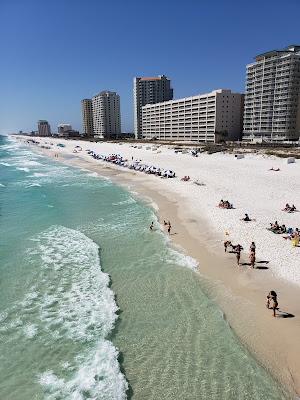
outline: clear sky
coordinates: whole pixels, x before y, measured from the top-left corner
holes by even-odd
[[[132,82],[134,76],[148,76],[164,74],[171,78],[175,98],[185,97],[221,88],[244,91],[245,65],[251,62],[256,54],[292,44],[300,44],[300,0],[175,0],[171,1],[111,0],[0,0],[0,133],[35,130],[37,119],[47,119],[55,132],[58,123],[70,123],[76,128],[81,130],[81,117],[80,100],[94,95],[102,90],[116,91],[121,97],[122,131],[133,131],[133,119]]]

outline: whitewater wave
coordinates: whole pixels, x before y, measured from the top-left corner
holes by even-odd
[[[57,399],[76,400],[94,399],[101,400],[124,400],[126,397],[127,383],[119,369],[117,357],[118,355],[117,351],[109,341],[105,340],[99,344],[95,352],[88,357],[80,366],[71,379],[67,380],[60,378],[51,370],[43,373],[39,376],[39,382],[45,390],[47,400]],[[65,369],[69,368],[69,364],[64,364]]]
[[[112,203],[112,205],[116,206],[123,205],[127,205],[136,203],[136,200],[130,197],[128,199],[119,201],[120,202]]]
[[[38,183],[30,183],[26,184],[26,187],[41,187],[42,185]]]
[[[196,271],[198,269],[199,263],[194,258],[176,250],[175,249],[170,247],[168,250],[168,255],[166,259],[168,263],[180,265],[180,266],[189,268]]]
[[[8,167],[12,165],[6,162],[0,162],[0,165],[7,166]]]
[[[16,169],[21,171],[28,172],[30,171],[29,168],[25,167],[17,167]]]
[[[44,390],[46,399],[112,399],[121,400],[126,399],[127,383],[118,363],[118,351],[107,338],[114,327],[118,309],[113,292],[109,287],[110,277],[101,271],[98,245],[79,231],[59,226],[54,226],[31,239],[32,246],[26,251],[25,262],[37,268],[37,274],[23,299],[10,310],[0,314],[1,326],[0,333],[5,334],[8,340],[27,341],[34,340],[52,350],[54,343],[60,358],[54,357],[54,365],[45,365],[36,371],[36,378]],[[65,343],[71,343],[77,352],[72,355],[59,349]]]

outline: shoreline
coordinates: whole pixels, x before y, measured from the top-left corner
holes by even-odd
[[[149,177],[137,172],[125,170],[108,163],[100,162],[94,162],[92,158],[86,159],[78,154],[74,155],[68,152],[60,152],[59,158],[54,158],[54,152],[32,146],[30,147],[55,160],[73,166],[89,170],[110,179],[115,183],[124,187],[151,205],[155,204],[159,207],[156,211],[159,220],[170,219],[175,233],[171,235],[172,243],[187,255],[196,259],[199,264],[198,270],[200,279],[205,281],[209,295],[218,305],[223,312],[226,319],[242,343],[267,370],[287,389],[291,396],[300,395],[300,364],[298,360],[300,353],[300,346],[297,339],[300,333],[300,325],[297,317],[300,313],[300,307],[294,304],[294,300],[300,293],[299,286],[274,277],[268,270],[261,270],[257,271],[243,270],[235,265],[235,255],[223,254],[222,240],[199,214],[194,211],[180,194],[163,186],[164,182],[154,177]],[[296,316],[296,318],[271,318],[271,311],[265,309],[265,295],[273,286],[280,295],[279,306]]]

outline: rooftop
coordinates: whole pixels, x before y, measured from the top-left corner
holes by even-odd
[[[300,45],[290,45],[285,48],[280,50],[273,50],[263,53],[260,54],[255,57],[255,60],[258,61],[264,58],[273,57],[271,56],[279,55],[280,53],[284,54],[285,53],[294,53],[300,51]]]
[[[157,77],[140,77],[136,78],[139,79],[141,81],[148,81],[157,80],[161,80],[165,78],[168,79],[165,75],[160,75]]]

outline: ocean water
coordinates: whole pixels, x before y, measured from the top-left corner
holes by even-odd
[[[148,231],[151,221],[156,219],[152,209],[130,193],[93,173],[56,163],[9,139],[0,137],[0,400],[48,399],[53,400],[117,400],[125,399],[148,400],[240,399],[275,400],[288,397],[273,379],[242,346],[224,319],[221,311],[205,293],[201,276],[195,272],[195,261],[173,249],[159,227],[153,232]]]

